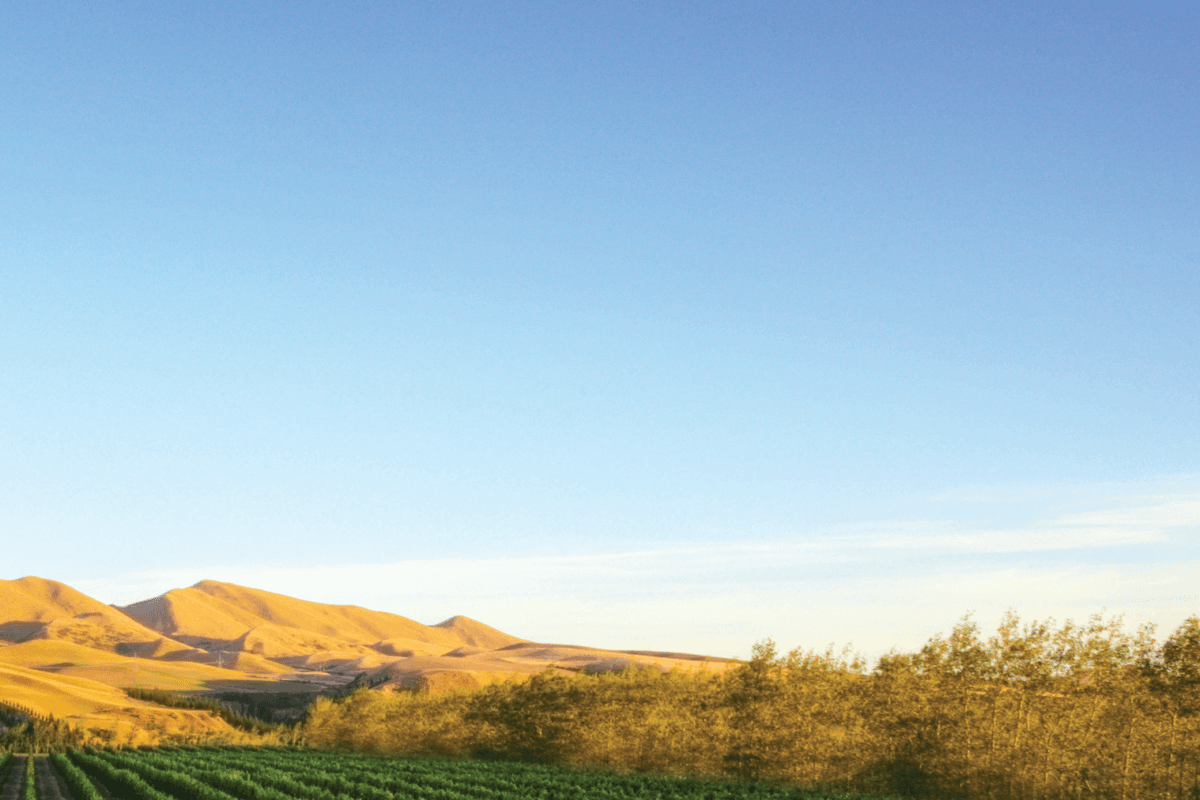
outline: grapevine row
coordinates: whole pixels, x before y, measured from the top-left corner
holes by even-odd
[[[72,755],[85,770],[90,768],[101,782],[122,777],[127,788],[135,786],[134,777],[158,796],[147,795],[142,788],[133,800],[157,800],[164,795],[199,800],[437,800],[592,800],[735,800],[751,796],[765,800],[817,796],[779,787],[742,783],[734,784],[652,777],[572,772],[558,768],[506,763],[450,762],[381,759],[358,755],[283,750],[224,748],[177,748],[126,754]]]

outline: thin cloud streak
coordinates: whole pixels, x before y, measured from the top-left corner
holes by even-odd
[[[77,588],[111,602],[128,603],[209,577],[317,601],[389,610],[431,624],[459,612],[526,638],[624,648],[676,649],[718,655],[746,655],[754,641],[770,636],[787,645],[853,641],[873,658],[892,647],[914,648],[973,608],[986,628],[1012,607],[1024,618],[1081,618],[1107,607],[1110,613],[1128,611],[1130,625],[1149,621],[1171,629],[1196,608],[1191,592],[1200,580],[1200,558],[1168,559],[1161,549],[1186,543],[1186,529],[1200,524],[1200,495],[1162,495],[1130,499],[1125,506],[1064,513],[1022,528],[956,530],[953,522],[911,522],[835,528],[793,541],[664,545],[628,552],[549,555],[502,558],[454,558],[310,567],[274,566],[214,566],[133,574],[100,581],[80,581]]]
[[[390,611],[431,623],[461,612],[524,638],[626,649],[670,649],[724,656],[746,656],[752,643],[769,636],[788,648],[852,642],[873,660],[892,647],[915,649],[937,631],[947,631],[961,615],[972,610],[985,629],[995,624],[1003,612],[1012,607],[1025,619],[1083,619],[1096,612],[1125,613],[1129,626],[1153,621],[1165,633],[1198,607],[1191,592],[1200,581],[1200,561],[1073,567],[982,568],[920,574],[901,568],[891,575],[875,574],[869,580],[843,575],[766,584],[743,577],[733,581],[707,582],[660,564],[655,574],[622,580],[598,579],[584,568],[546,577],[533,568],[531,559],[522,571],[500,570],[489,574],[479,562],[470,571],[452,562],[293,570],[232,570],[221,578],[308,599],[336,603],[354,597],[354,604]]]

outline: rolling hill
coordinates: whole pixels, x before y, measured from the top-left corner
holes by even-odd
[[[62,583],[35,577],[25,577],[14,581],[0,580],[0,639],[16,642],[38,639],[65,641],[112,652],[132,651],[163,639],[161,634],[151,630],[119,610],[93,599]],[[187,648],[173,641],[162,646]]]
[[[354,606],[317,603],[257,589],[208,580],[124,607],[108,606],[61,583],[37,577],[0,581],[0,698],[12,698],[31,709],[95,725],[100,717],[124,714],[142,717],[155,714],[119,691],[130,686],[230,696],[269,692],[307,702],[319,692],[335,689],[357,679],[384,690],[421,688],[440,691],[524,678],[548,668],[566,672],[595,672],[641,665],[663,669],[723,669],[726,660],[676,653],[622,651],[529,642],[464,616],[455,616],[431,626],[396,614]],[[191,726],[211,724],[185,715],[175,722]]]
[[[332,605],[306,601],[266,591],[206,580],[184,589],[175,589],[161,596],[124,607],[120,610],[142,625],[168,637],[199,647],[225,646],[234,649],[283,647],[287,655],[295,655],[295,636],[311,634],[301,645],[301,652],[344,649],[345,644],[366,646],[388,640],[403,639],[447,650],[462,646],[486,646],[492,649],[524,641],[460,615],[430,627],[405,617],[350,605]]]

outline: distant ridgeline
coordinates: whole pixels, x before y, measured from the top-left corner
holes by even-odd
[[[303,731],[308,744],[385,751],[415,751],[598,766],[646,772],[716,774],[777,780],[818,788],[954,798],[1200,798],[1200,618],[1190,618],[1160,645],[1146,626],[1133,635],[1124,632],[1120,618],[1092,617],[1087,624],[1022,623],[1011,612],[986,642],[968,615],[946,637],[936,636],[916,653],[888,653],[869,674],[864,661],[846,651],[778,653],[769,640],[755,647],[752,661],[721,674],[689,674],[646,669],[590,676],[543,673],[528,681],[444,694],[358,691],[341,700],[320,699],[311,708]]]

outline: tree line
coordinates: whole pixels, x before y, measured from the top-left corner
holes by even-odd
[[[7,727],[0,735],[0,753],[46,753],[59,752],[82,746],[85,742],[85,736],[63,720],[39,715],[24,722]]]
[[[875,792],[917,797],[1013,799],[1022,798],[1200,799],[1200,618],[1191,617],[1159,644],[1150,625],[1126,633],[1120,617],[1093,616],[1085,623],[1023,622],[1011,611],[986,639],[968,614],[946,636],[936,635],[916,652],[889,652],[872,668],[848,650],[779,652],[770,640],[756,645],[751,660],[720,673],[663,673],[652,667],[598,675],[565,675],[549,670],[526,681],[444,694],[360,690],[341,700],[320,699],[308,712],[303,734],[310,745],[390,752],[423,752],[594,766],[626,771],[715,775],[778,781],[814,788]]]
[[[24,752],[29,753],[53,752],[81,744],[83,739],[69,724],[64,721],[38,711],[13,700],[3,699],[0,703],[0,753]]]
[[[136,699],[155,703],[167,707],[193,710],[208,711],[234,727],[251,733],[264,734],[280,729],[280,724],[268,722],[253,716],[249,716],[236,712],[230,703],[208,697],[200,696],[186,695],[166,690],[131,687],[124,690],[127,696]]]

